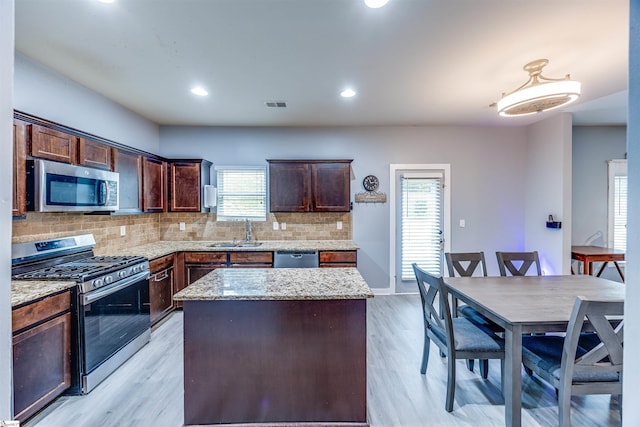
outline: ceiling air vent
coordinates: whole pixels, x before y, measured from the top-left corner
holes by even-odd
[[[265,105],[270,108],[286,108],[287,106],[286,102],[282,101],[269,101],[265,102]]]

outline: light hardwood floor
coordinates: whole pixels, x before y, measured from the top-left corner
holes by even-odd
[[[446,360],[438,356],[437,348],[433,345],[427,373],[423,376],[419,371],[423,336],[420,300],[418,295],[398,295],[394,296],[378,296],[368,301],[368,418],[372,427],[469,426],[471,427],[504,426],[504,405],[500,390],[499,361],[490,361],[490,377],[485,381],[476,373],[469,372],[462,360],[457,362],[457,384],[454,411],[448,414],[444,409],[446,378]],[[182,427],[183,413],[182,346],[182,312],[177,312],[152,332],[151,342],[87,396],[63,396],[27,423],[25,427],[94,427],[98,426],[121,427]],[[554,391],[542,381],[524,376],[523,381],[523,426],[557,426],[557,404]],[[572,421],[574,426],[589,427],[621,426],[617,399],[606,396],[573,397],[572,408]]]

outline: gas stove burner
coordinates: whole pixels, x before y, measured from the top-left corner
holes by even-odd
[[[34,270],[20,274],[14,275],[13,279],[19,280],[48,279],[63,279],[67,278],[72,280],[85,279],[135,264],[140,264],[146,262],[146,258],[133,256],[94,256],[78,260],[49,267]]]
[[[84,235],[47,241],[22,244],[16,244],[12,246],[13,280],[65,280],[76,281],[79,285],[79,292],[83,293],[146,273],[148,277],[149,264],[146,258],[139,256],[94,256],[93,251],[94,241],[92,235]]]

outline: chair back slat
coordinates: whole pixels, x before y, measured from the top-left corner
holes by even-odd
[[[482,266],[482,270],[483,276],[487,276],[486,262],[485,261],[484,252],[471,252],[467,253],[445,253],[445,257],[450,277],[455,277],[456,273],[461,277],[469,277],[473,275],[478,267],[478,266]],[[467,263],[466,268],[463,263]]]
[[[541,270],[538,253],[536,250],[531,252],[496,252],[497,259],[500,273],[501,276],[507,276],[507,270],[513,276],[522,276],[526,275],[530,268],[535,265],[538,277],[542,275]],[[514,262],[521,262],[518,268],[514,263]]]
[[[575,374],[621,373],[623,365],[623,337],[624,321],[617,321],[612,324],[612,317],[623,316],[624,312],[624,300],[596,301],[578,297],[575,302],[565,340],[561,365],[561,370],[567,378],[573,378]],[[576,357],[577,347],[584,325],[586,319],[601,342],[580,357]]]
[[[621,366],[623,361],[623,321],[614,329],[608,319],[603,316],[598,317],[587,315],[589,321],[596,331],[601,343],[579,358],[575,360],[576,365],[591,365],[596,364],[608,357],[608,364],[615,367]]]
[[[415,262],[412,266],[416,277],[423,306],[424,319],[425,323],[429,329],[439,329],[442,335],[447,336],[447,345],[451,351],[455,350],[453,335],[453,330],[450,307],[449,303],[448,292],[441,277],[437,277],[430,274],[419,268]],[[434,307],[434,302],[437,295],[439,295],[439,300],[440,312]]]

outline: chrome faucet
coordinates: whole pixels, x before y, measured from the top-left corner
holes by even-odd
[[[245,241],[247,241],[248,242],[253,240],[252,229],[251,223],[249,219],[247,218],[245,221]]]

